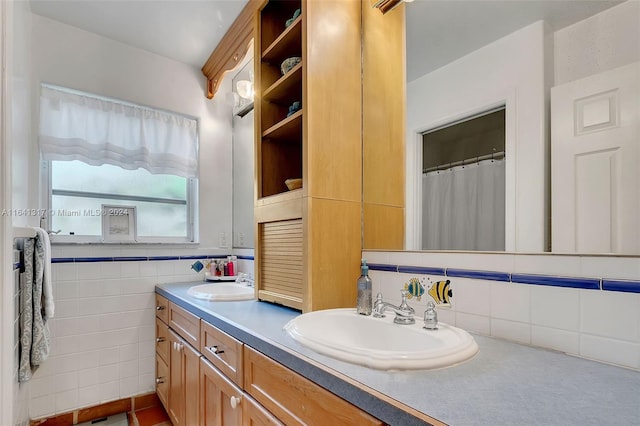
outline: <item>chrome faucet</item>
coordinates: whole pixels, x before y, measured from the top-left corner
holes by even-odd
[[[402,300],[400,305],[396,306],[390,303],[383,301],[381,293],[378,293],[373,308],[373,316],[377,318],[385,317],[384,312],[391,309],[395,314],[394,323],[398,324],[407,325],[414,324],[415,320],[414,316],[415,310],[407,304],[407,298],[408,292],[405,290],[401,290]]]
[[[236,279],[236,283],[241,284],[239,283],[243,283],[250,287],[254,287],[254,279],[252,274],[244,273],[238,273],[238,275]]]

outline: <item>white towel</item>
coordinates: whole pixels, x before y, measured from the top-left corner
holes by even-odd
[[[34,227],[35,231],[44,244],[44,256],[45,254],[44,263],[43,288],[43,300],[45,315],[45,320],[54,317],[54,308],[55,310],[52,286],[51,271],[51,249],[49,235],[43,228]]]

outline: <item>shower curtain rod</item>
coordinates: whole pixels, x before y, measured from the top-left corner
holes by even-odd
[[[423,169],[423,174],[435,171],[447,170],[453,167],[469,164],[476,163],[484,160],[495,159],[501,159],[505,157],[505,151],[501,151],[499,152],[495,152],[493,153],[454,162],[442,164],[437,166],[434,166],[429,168]]]

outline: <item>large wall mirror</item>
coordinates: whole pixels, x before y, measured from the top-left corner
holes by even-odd
[[[555,0],[525,1],[443,1],[419,0],[406,4],[406,151],[405,250],[489,250],[525,252],[640,254],[640,133],[639,90],[640,70],[640,2]],[[433,234],[449,228],[459,232],[462,224],[471,228],[463,233],[470,241],[456,242],[433,240]],[[479,208],[490,208],[485,213],[472,213]],[[457,148],[443,151],[443,145]]]
[[[233,248],[254,248],[254,169],[254,137],[253,84],[254,80],[253,69],[253,52],[250,48],[245,59],[233,77],[231,98],[234,106],[232,127],[233,185]]]

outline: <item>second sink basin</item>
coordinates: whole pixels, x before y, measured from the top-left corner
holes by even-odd
[[[439,322],[438,330],[426,330],[422,328],[422,322],[418,317],[414,325],[399,325],[393,323],[394,314],[387,314],[385,318],[358,315],[354,309],[331,309],[306,313],[295,318],[286,325],[285,329],[290,336],[303,345],[319,353],[345,361],[377,369],[387,370],[426,369],[439,368],[454,365],[470,358],[477,353],[478,347],[472,336],[464,330]]]
[[[233,283],[220,282],[218,283],[206,284],[194,286],[189,288],[188,293],[191,296],[200,299],[215,301],[230,301],[249,300],[254,298],[254,288],[245,285]]]

